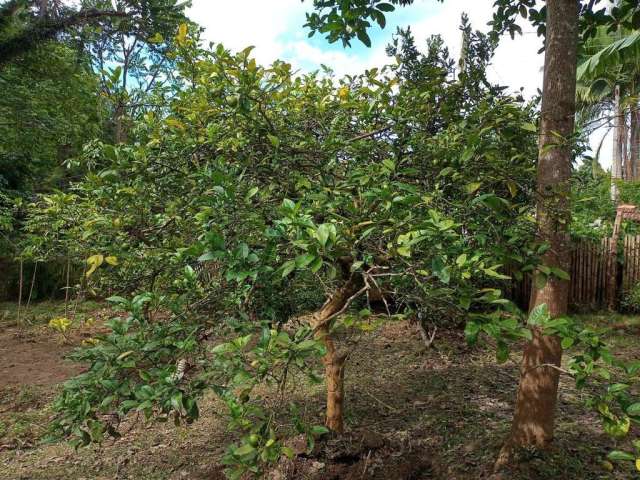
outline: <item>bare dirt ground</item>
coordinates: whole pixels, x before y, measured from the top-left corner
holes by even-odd
[[[348,432],[344,437],[324,439],[311,454],[296,446],[297,438],[288,439],[299,455],[292,461],[284,461],[267,474],[273,480],[300,479],[337,480],[348,479],[405,480],[436,479],[466,480],[490,478],[492,463],[509,428],[517,379],[517,355],[504,365],[496,365],[491,347],[468,347],[459,331],[440,331],[432,348],[425,352],[414,328],[404,322],[389,324],[364,339],[350,358],[346,374]],[[223,407],[212,394],[201,401],[201,419],[189,427],[157,423],[132,416],[127,423],[123,438],[76,451],[67,444],[43,442],[52,413],[51,404],[63,380],[85,368],[62,360],[69,347],[40,320],[21,330],[4,326],[0,330],[0,479],[97,479],[224,479],[220,459],[232,437],[219,413]],[[557,436],[554,448],[548,452],[530,452],[523,457],[520,467],[501,478],[510,479],[616,480],[638,478],[630,469],[616,464],[613,471],[602,463],[614,442],[603,435],[596,417],[583,407],[583,394],[573,388],[570,378],[562,381],[557,423]],[[299,400],[305,400],[309,417],[321,422],[324,395],[322,386],[304,386],[291,394]],[[100,318],[109,315],[101,306],[94,305],[82,314],[99,318],[92,327],[83,327],[81,321],[69,337],[72,344],[77,344],[100,328]],[[638,337],[621,328],[611,332],[620,353],[638,358]],[[591,317],[587,321],[620,323],[624,318]]]

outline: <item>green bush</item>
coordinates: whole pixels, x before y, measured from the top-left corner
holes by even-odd
[[[640,283],[637,283],[629,289],[623,293],[620,305],[621,310],[626,313],[640,313]]]

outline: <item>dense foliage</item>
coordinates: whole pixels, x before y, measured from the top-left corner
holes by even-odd
[[[418,52],[409,33],[401,32],[392,50],[400,65],[338,80],[317,75],[293,76],[289,64],[278,62],[267,68],[258,66],[248,50],[233,55],[220,46],[212,51],[199,49],[191,37],[180,38],[177,64],[187,86],[169,103],[166,115],[149,114],[134,126],[135,142],[130,145],[91,144],[84,154],[91,172],[67,194],[48,195],[31,220],[34,252],[45,255],[62,247],[89,258],[87,276],[91,286],[99,291],[147,291],[130,302],[120,296],[113,299],[131,312],[129,318],[112,321],[113,333],[79,356],[94,363],[90,371],[69,384],[61,401],[60,427],[96,441],[108,427],[100,417],[110,412],[123,414],[134,408],[195,418],[195,398],[206,387],[214,388],[228,403],[235,425],[258,437],[262,461],[278,457],[277,427],[266,413],[253,387],[275,378],[283,389],[290,366],[312,374],[312,359],[337,343],[344,349],[360,330],[374,329],[380,317],[371,317],[372,304],[381,301],[387,314],[410,315],[412,311],[427,323],[458,322],[468,315],[467,333],[471,342],[482,332],[497,339],[499,360],[508,358],[508,339],[526,335],[517,318],[500,312],[513,310],[500,294],[501,266],[508,263],[520,268],[535,261],[530,201],[535,143],[532,107],[502,94],[483,75],[492,47],[487,38],[465,27],[471,48],[488,53],[472,56],[458,75],[440,39],[433,37],[424,56]],[[289,325],[293,317],[317,310],[338,292],[355,285],[352,295],[338,309],[352,314],[315,323],[313,317],[296,330]],[[229,462],[255,469],[257,440],[230,451]],[[217,335],[230,327],[244,335],[211,350],[203,339],[212,327]],[[183,380],[178,369],[185,358],[192,368]],[[203,307],[216,312],[215,320],[202,320]]]

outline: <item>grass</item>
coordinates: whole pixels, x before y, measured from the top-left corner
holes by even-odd
[[[28,308],[23,304],[20,310],[20,322],[24,325],[32,326],[45,325],[53,318],[62,317],[66,316],[76,322],[83,322],[94,312],[102,306],[98,301],[87,300],[76,304],[72,301],[69,302],[65,311],[65,306],[64,302],[56,301],[46,301],[31,303]],[[18,326],[18,307],[17,303],[11,302],[0,302],[0,327]]]

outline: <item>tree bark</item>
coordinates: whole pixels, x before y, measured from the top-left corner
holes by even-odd
[[[38,13],[41,18],[46,18],[48,15],[48,1],[50,0],[39,0],[38,2],[39,6],[39,10]]]
[[[17,322],[17,326],[20,327],[21,325],[21,313],[23,285],[23,266],[24,262],[22,258],[20,259],[19,276],[19,290],[18,301]]]
[[[127,142],[128,138],[128,133],[127,128],[125,124],[125,108],[124,104],[119,100],[114,111],[114,140],[115,144],[122,144]]]
[[[335,292],[323,306],[311,317],[311,326],[315,329],[317,339],[323,342],[326,348],[326,353],[322,359],[325,366],[325,379],[327,387],[326,410],[325,426],[335,432],[340,433],[344,432],[344,371],[347,354],[339,351],[330,329],[332,319],[347,307],[352,298],[358,295],[363,282],[360,274],[352,274],[343,286]]]
[[[614,202],[617,202],[619,194],[616,182],[622,179],[622,145],[624,140],[623,121],[623,112],[621,107],[620,86],[616,85],[614,89],[614,116],[613,139],[612,173],[611,190],[611,197]]]
[[[638,110],[638,103],[636,102],[631,106],[630,125],[630,165],[631,175],[630,179],[634,180],[638,179],[639,172],[638,170],[638,166],[640,154],[640,113]]]
[[[578,27],[578,2],[574,0],[548,0],[547,5],[547,30],[537,178],[537,233],[540,241],[548,243],[551,248],[543,255],[542,264],[569,272],[570,265],[568,227],[570,219],[570,207],[569,202],[572,153],[571,138],[574,128]],[[496,463],[496,467],[500,468],[510,462],[514,448],[528,446],[544,448],[553,440],[554,419],[558,388],[559,372],[554,368],[542,365],[560,365],[562,350],[559,337],[544,335],[542,330],[535,328],[532,333],[533,337],[524,350],[512,429]],[[533,281],[530,308],[546,303],[552,318],[566,313],[568,304],[569,283],[556,276],[549,276],[545,282]],[[535,276],[543,275],[539,270]],[[563,139],[559,143],[558,134]]]
[[[627,123],[626,118],[626,113],[625,111],[622,121],[622,156],[624,164],[623,180],[632,180],[633,176],[632,169],[631,152],[631,148],[632,138],[630,137],[631,131],[630,127]]]

